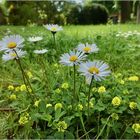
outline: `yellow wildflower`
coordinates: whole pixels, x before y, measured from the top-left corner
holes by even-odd
[[[36,101],[35,100],[34,106],[38,107],[39,104],[41,100],[40,99]]]
[[[116,96],[116,97],[113,98],[112,101],[113,106],[119,106],[121,103],[121,99],[120,98]]]
[[[82,104],[78,104],[78,108],[79,110],[83,110],[83,105]]]
[[[106,92],[106,88],[104,86],[100,86],[98,89],[98,93],[102,93]]]
[[[14,86],[13,85],[9,85],[8,88],[8,90],[14,90]]]
[[[32,73],[29,71],[28,70],[27,75],[30,79],[31,78],[33,77]]]
[[[18,122],[19,122],[20,125],[24,125],[24,124],[28,123],[28,117],[26,116],[21,116]]]
[[[64,132],[67,128],[68,126],[66,122],[64,121],[59,121],[57,125],[57,128],[59,132]]]
[[[15,87],[15,90],[16,92],[20,91],[20,87],[18,86],[19,87]]]
[[[132,110],[137,108],[137,103],[135,102],[130,102],[129,105],[130,109],[132,109]]]
[[[51,107],[52,107],[52,104],[46,104],[46,108]]]
[[[55,109],[56,111],[59,107],[61,109],[63,107],[61,103],[57,103],[56,105],[55,103]]]
[[[69,84],[67,83],[63,83],[61,86],[61,88],[66,89],[70,88],[69,87]]]
[[[16,100],[16,96],[17,95],[13,94],[12,95],[11,94],[9,98],[11,99],[9,100]]]
[[[20,86],[20,90],[22,91],[26,91],[27,89],[26,90],[26,85],[24,84]]]
[[[58,93],[58,95],[61,91],[58,87],[55,91],[55,93]]]
[[[127,79],[130,81],[138,81],[139,79],[139,77],[137,76],[132,76]]]
[[[136,132],[134,133],[140,133],[140,124],[138,123],[136,123],[132,125],[132,129]]]

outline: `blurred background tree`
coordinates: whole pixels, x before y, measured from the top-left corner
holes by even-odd
[[[25,25],[34,23],[38,25],[40,25],[48,23],[55,23],[63,25],[68,24],[105,24],[109,21],[107,20],[110,19],[114,22],[112,23],[117,23],[119,18],[121,23],[123,23],[127,22],[131,20],[131,15],[133,15],[133,17],[137,17],[135,21],[137,21],[137,23],[140,23],[140,2],[137,0],[130,0],[122,1],[114,0],[110,1],[102,0],[77,0],[57,1],[53,0],[45,1],[11,1],[1,0],[0,5],[0,24],[22,25]]]

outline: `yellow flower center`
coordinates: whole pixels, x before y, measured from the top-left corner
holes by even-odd
[[[75,55],[70,56],[70,59],[69,60],[73,62],[74,62],[79,58]]]
[[[10,42],[9,44],[8,42],[8,48],[12,49],[16,47],[18,45],[14,42]]]
[[[92,49],[89,47],[85,47],[83,50],[87,53]]]
[[[58,29],[56,27],[52,27],[51,30],[52,31],[56,31]]]
[[[91,67],[88,69],[88,73],[89,72],[93,74],[98,74],[99,73],[99,69],[95,67]]]

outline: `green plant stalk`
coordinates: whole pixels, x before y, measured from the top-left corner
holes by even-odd
[[[26,80],[23,68],[22,68],[21,64],[18,59],[15,59],[20,68],[20,69],[22,73],[23,81],[29,94],[30,94],[27,83],[26,84]]]
[[[33,92],[34,94],[33,89],[27,76],[23,69],[23,67],[22,67],[20,59],[15,49],[14,52],[15,52],[17,57],[16,61],[18,64],[21,70],[23,76],[23,80],[25,85],[28,92],[29,92],[30,94],[29,89],[27,85],[28,83],[29,85],[29,86],[32,91],[32,94]],[[27,84],[26,82],[27,79]]]
[[[54,43],[55,47],[56,45],[56,41],[55,34],[57,33],[52,32]]]
[[[89,120],[90,109],[90,105],[89,107],[90,103],[90,94],[92,86],[92,84],[94,77],[92,77],[89,87],[88,96],[88,122]]]
[[[83,135],[86,136],[86,139],[90,139],[85,127],[83,120],[82,115],[80,115],[80,120],[85,134]],[[81,137],[80,136],[80,138],[81,138]]]
[[[104,125],[99,134],[95,140],[99,140],[98,139],[101,135],[105,128],[111,116],[110,115],[107,119],[106,123]]]
[[[45,67],[44,59],[41,56],[39,57],[40,58],[39,63],[40,63],[42,70],[45,70],[43,71],[44,77],[45,78],[45,83],[46,83],[46,91],[49,93],[50,90],[50,87],[49,87],[49,82],[48,82],[48,73],[47,73],[46,67]],[[41,62],[41,63],[40,62]]]
[[[78,96],[76,92],[76,65],[74,64],[73,66],[74,72],[73,76],[75,77],[73,77],[74,79],[73,83],[74,81],[73,86],[74,86],[73,89],[73,93],[74,99],[77,103],[78,99]]]
[[[94,130],[96,128],[93,128],[80,137],[80,140],[82,138]]]

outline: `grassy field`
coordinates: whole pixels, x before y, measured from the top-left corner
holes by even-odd
[[[88,138],[97,139],[102,138],[109,139],[126,139],[128,138],[135,139],[139,138],[140,128],[140,118],[139,114],[140,108],[140,91],[139,89],[140,85],[139,81],[140,75],[140,25],[129,24],[127,25],[116,25],[80,26],[67,26],[63,27],[63,31],[56,33],[56,41],[55,44],[51,32],[42,27],[4,26],[0,26],[0,36],[1,40],[5,35],[18,34],[25,38],[23,51],[24,50],[28,52],[24,57],[20,59],[24,72],[24,73],[20,71],[19,63],[13,60],[5,62],[2,60],[3,52],[0,53],[1,58],[0,63],[1,74],[0,75],[0,109],[2,110],[0,114],[0,138],[37,138],[60,139],[77,139],[81,138],[90,139]],[[61,55],[75,49],[79,43],[88,43],[90,44],[95,43],[99,49],[99,53],[94,53],[87,56],[87,60],[101,60],[107,63],[111,72],[110,76],[105,80],[100,82],[94,81],[93,84],[88,85],[85,81],[85,77],[80,75],[78,71],[79,67],[76,67],[76,79],[74,76],[75,70],[71,67],[64,66],[59,62]],[[30,36],[42,36],[43,40],[34,43],[27,41]],[[39,49],[46,49],[49,51],[45,54],[41,55],[34,54],[33,51]],[[77,93],[78,99],[75,99],[73,93]],[[25,77],[27,86],[24,85],[23,77]],[[6,108],[10,109],[7,111],[3,110]],[[73,86],[76,81],[76,87]],[[31,90],[29,92],[27,87]]]

